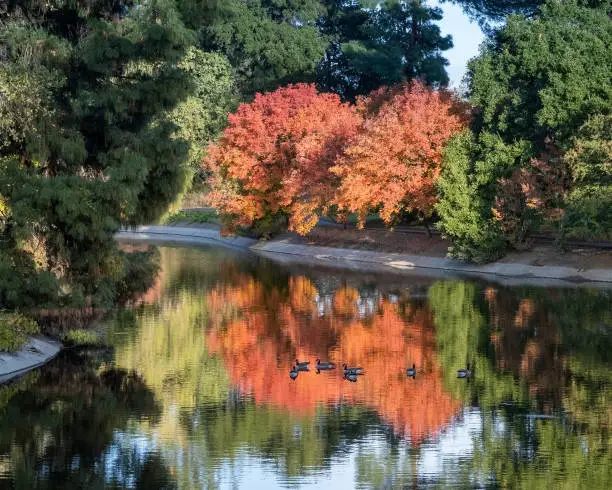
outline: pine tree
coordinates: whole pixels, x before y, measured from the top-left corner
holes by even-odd
[[[272,91],[278,87],[289,83],[314,81],[316,64],[324,54],[328,41],[314,23],[325,12],[321,0],[255,0],[251,1],[237,0],[181,0],[182,7],[197,15],[192,27],[200,29],[200,47],[206,51],[218,51],[227,56],[235,69],[239,88],[244,97],[249,98],[257,92]]]
[[[441,19],[441,9],[428,7],[420,0],[389,0],[382,2],[358,2],[342,0],[330,0],[328,7],[328,16],[321,21],[321,30],[334,39],[318,67],[317,79],[320,89],[337,92],[346,99],[352,100],[361,95],[365,95],[383,85],[391,85],[404,80],[421,79],[429,85],[444,86],[449,82],[445,69],[447,62],[441,53],[453,46],[450,36],[441,37],[440,29],[434,22]]]
[[[0,177],[0,200],[3,204],[0,225],[1,268],[15,278],[23,276],[25,282],[35,283],[36,274],[46,274],[49,286],[57,278],[74,301],[83,300],[107,306],[119,296],[128,294],[127,277],[145,288],[151,268],[142,257],[119,253],[113,237],[121,225],[149,222],[159,217],[191,177],[186,162],[188,143],[175,135],[178,127],[165,116],[191,91],[190,80],[180,64],[187,47],[195,41],[194,33],[184,26],[173,0],[126,1],[116,0],[90,0],[85,10],[78,1],[34,1],[10,3],[2,14],[5,20],[0,29]],[[17,306],[20,301],[0,281],[0,306]],[[52,300],[51,287],[47,299]]]

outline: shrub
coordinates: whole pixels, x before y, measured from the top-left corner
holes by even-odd
[[[11,352],[18,350],[27,342],[29,336],[39,333],[39,326],[35,321],[21,314],[17,313],[0,312],[0,351]]]

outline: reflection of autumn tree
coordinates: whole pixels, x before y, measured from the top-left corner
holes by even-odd
[[[257,403],[270,403],[299,412],[313,412],[318,404],[359,403],[374,409],[399,432],[408,434],[414,442],[435,433],[448,422],[458,406],[442,388],[440,372],[435,357],[434,333],[430,315],[425,305],[400,298],[401,305],[377,294],[362,295],[357,290],[346,287],[323,296],[307,278],[301,276],[289,278],[287,296],[280,289],[267,287],[253,277],[237,273],[231,280],[208,293],[209,310],[213,313],[208,339],[209,349],[222,354],[232,382],[243,393],[252,395]],[[301,375],[295,383],[287,377],[289,367],[295,358],[313,360],[319,357],[341,364],[345,361],[365,366],[368,377],[349,387],[342,379],[340,370],[319,378],[313,373]],[[425,375],[417,376],[416,380],[407,380],[403,369],[414,362],[425,371]]]

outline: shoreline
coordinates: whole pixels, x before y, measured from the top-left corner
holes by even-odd
[[[170,242],[209,245],[219,245],[256,253],[272,259],[286,262],[294,259],[303,263],[313,263],[343,268],[356,269],[364,268],[407,275],[419,272],[458,276],[483,277],[513,284],[533,284],[566,286],[587,285],[603,287],[612,287],[612,269],[604,268],[580,269],[575,267],[530,265],[518,262],[495,262],[483,265],[469,264],[453,259],[420,255],[381,252],[355,249],[296,244],[282,238],[269,241],[260,241],[255,239],[242,237],[222,237],[218,229],[210,227],[152,226],[141,226],[133,229],[120,231],[116,236],[120,239]]]
[[[33,337],[18,351],[9,353],[7,352],[0,352],[0,385],[19,377],[34,369],[38,368],[53,359],[61,350],[62,344],[50,338],[41,335]]]

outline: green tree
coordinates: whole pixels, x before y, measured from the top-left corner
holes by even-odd
[[[534,20],[519,16],[510,16],[507,25],[495,33],[485,46],[481,54],[469,64],[468,76],[471,102],[476,109],[471,136],[461,135],[454,141],[446,155],[445,168],[441,176],[438,210],[441,230],[454,241],[452,253],[463,258],[480,261],[495,259],[508,247],[520,245],[541,223],[555,198],[547,195],[566,184],[563,179],[564,169],[557,154],[568,149],[576,132],[592,115],[610,113],[612,96],[609,78],[612,68],[612,56],[608,47],[612,39],[612,25],[605,10],[580,7],[574,2],[551,2]],[[502,212],[513,199],[521,205],[519,214],[511,216],[524,229],[508,233],[509,223]],[[538,172],[543,168],[549,169],[543,173],[545,184],[538,192]],[[527,189],[536,195],[520,195],[521,184],[525,184]],[[465,225],[456,220],[458,215],[469,217]],[[510,192],[513,185],[520,193]]]
[[[188,75],[193,85],[193,93],[180,103],[166,116],[180,128],[175,132],[174,137],[189,142],[188,164],[190,172],[194,174],[198,183],[203,180],[205,176],[201,175],[201,163],[204,157],[206,148],[209,142],[215,139],[224,128],[227,122],[227,116],[237,105],[237,92],[232,67],[226,57],[220,54],[204,52],[192,46],[179,65]]]
[[[444,2],[448,2],[460,5],[470,17],[477,20],[484,25],[488,25],[490,21],[503,21],[509,14],[522,14],[529,17],[536,15],[547,0],[441,0]],[[609,12],[612,5],[610,0],[578,0],[581,5],[593,8],[601,8]]]
[[[565,158],[571,173],[572,188],[568,198],[562,229],[564,237],[575,237],[591,239],[612,239],[612,115],[596,115],[582,126],[573,140],[571,149],[566,153]]]
[[[2,250],[0,268],[8,271],[17,283],[25,270],[25,282],[34,283],[37,275],[47,272],[59,278],[75,301],[88,299],[93,305],[108,305],[117,298],[129,272],[143,267],[130,265],[133,258],[142,262],[143,254],[132,256],[119,253],[112,237],[121,225],[149,222],[159,217],[192,176],[186,163],[188,143],[176,135],[177,127],[168,117],[163,117],[191,92],[190,78],[181,65],[186,47],[195,41],[194,33],[184,26],[173,0],[152,0],[147,2],[91,0],[85,10],[78,2],[58,0],[49,2],[35,1],[10,3],[2,14],[6,19],[0,27],[0,170],[0,246]],[[18,306],[20,298],[9,298],[12,293],[0,280],[0,306]],[[53,286],[48,277],[44,283]]]
[[[442,18],[442,9],[430,7],[420,0],[387,0],[383,2],[364,1],[356,2],[341,0],[329,0],[328,5],[328,15],[320,21],[322,31],[333,39],[317,70],[317,82],[322,89],[333,91],[350,100],[359,95],[364,95],[383,85],[390,85],[408,79],[421,78],[431,85],[447,85],[448,79],[445,67],[448,63],[441,53],[452,47],[451,36],[442,37],[436,22]]]
[[[218,51],[227,56],[235,70],[240,92],[247,98],[257,92],[270,91],[282,85],[295,82],[313,81],[316,65],[323,55],[328,42],[315,25],[315,21],[323,11],[321,0],[180,0],[181,8],[196,15],[191,20],[193,28],[199,28],[201,48],[207,51]]]

